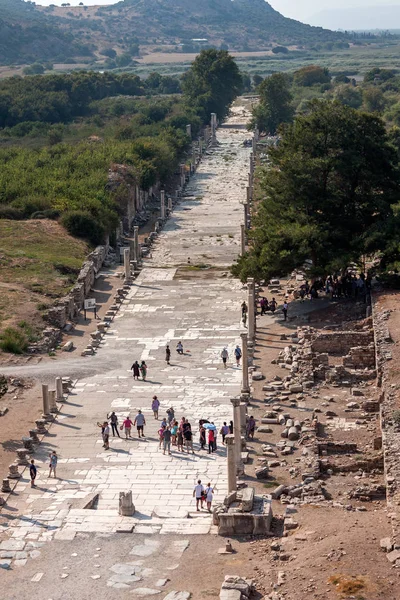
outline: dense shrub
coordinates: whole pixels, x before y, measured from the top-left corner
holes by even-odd
[[[0,219],[20,220],[24,219],[24,215],[22,211],[18,209],[8,205],[4,206],[0,206]]]
[[[23,354],[27,349],[28,345],[28,341],[26,336],[24,332],[11,327],[7,327],[0,335],[0,348],[5,352],[17,354]]]
[[[105,231],[101,224],[88,212],[76,210],[77,211],[68,211],[62,216],[61,221],[62,224],[71,235],[86,239],[94,245],[104,242]]]

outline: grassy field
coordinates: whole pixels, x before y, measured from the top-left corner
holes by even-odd
[[[53,300],[66,294],[75,282],[76,275],[89,251],[88,245],[84,242],[68,235],[63,228],[54,221],[44,220],[18,221],[0,220],[0,329],[25,320],[34,329],[42,324],[42,312],[55,301]]]
[[[373,67],[380,67],[398,69],[400,56],[400,41],[386,44],[372,44],[365,46],[354,46],[348,49],[330,51],[301,51],[291,52],[286,55],[275,55],[268,51],[256,52],[232,52],[241,70],[254,74],[265,76],[274,72],[285,71],[293,71],[310,64],[316,64],[328,67],[333,74],[343,72],[350,75],[362,75]],[[137,64],[131,67],[116,70],[116,72],[125,72],[134,73],[142,77],[146,77],[152,72],[156,71],[163,75],[180,75],[187,71],[197,54],[189,54],[158,52],[145,54],[142,58],[136,60]],[[67,72],[78,69],[101,70],[105,68],[95,63],[87,64],[54,64],[54,72]],[[0,79],[14,75],[21,75],[23,66],[18,67],[0,67]]]

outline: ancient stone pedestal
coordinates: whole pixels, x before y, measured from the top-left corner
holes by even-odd
[[[241,394],[250,394],[249,378],[248,365],[248,338],[247,333],[241,333],[242,347],[242,381]]]
[[[29,466],[28,455],[29,457],[30,453],[26,448],[20,448],[16,450],[17,456],[17,464],[21,466]]]
[[[168,198],[168,209],[171,214],[173,207],[172,201],[172,197],[170,195]]]
[[[6,478],[2,480],[2,486],[1,491],[5,493],[11,493],[12,490],[11,489],[10,483],[8,478]]]
[[[63,394],[62,379],[59,377],[58,376],[55,380],[56,390],[56,401],[58,402],[62,402],[63,400]]]
[[[21,477],[20,473],[18,471],[18,465],[14,463],[10,465],[9,466],[9,470],[8,479],[17,479]]]
[[[47,430],[45,426],[46,421],[43,419],[37,419],[35,422],[38,434],[43,434],[47,433]]]
[[[29,430],[29,435],[33,442],[33,444],[39,444],[40,442],[38,435],[38,430],[36,429],[33,429]]]
[[[241,421],[240,398],[232,398],[231,402],[233,406],[233,413],[234,435],[235,458],[236,462],[236,474],[240,476],[244,474],[244,468],[241,456]]]
[[[58,412],[58,410],[56,402],[56,390],[49,390],[49,399],[50,413],[54,413],[53,414]]]
[[[132,516],[135,512],[135,507],[132,501],[132,491],[126,492],[119,492],[119,514],[123,516]]]
[[[139,243],[139,228],[138,226],[134,226],[134,232],[133,230],[134,235],[133,248],[133,260],[137,261],[138,263],[140,262]]]
[[[235,440],[234,435],[229,434],[225,438],[225,443],[227,447],[227,454],[228,488],[228,495],[232,492],[236,492],[237,485],[236,472]]]
[[[25,449],[31,454],[34,453],[34,449],[32,437],[27,437],[22,437],[22,441]]]

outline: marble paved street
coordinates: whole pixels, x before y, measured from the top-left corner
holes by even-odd
[[[185,196],[164,229],[95,357],[84,357],[82,361],[101,361],[97,373],[77,381],[72,393],[35,456],[39,471],[36,490],[30,489],[26,470],[8,503],[19,510],[17,518],[6,511],[9,525],[1,532],[0,555],[3,563],[22,565],[52,539],[73,540],[76,535],[93,532],[112,533],[135,526],[135,534],[204,534],[212,530],[211,516],[206,512],[196,513],[192,492],[196,479],[216,486],[215,501],[223,500],[227,483],[225,450],[218,435],[218,452],[210,455],[198,448],[198,419],[204,418],[214,421],[218,428],[232,417],[231,398],[240,392],[241,370],[234,365],[233,349],[240,341],[240,305],[246,295],[241,283],[229,277],[228,268],[239,252],[240,232],[247,180],[249,149],[243,147],[243,141],[248,135],[244,129],[235,129],[231,126],[247,122],[241,110],[229,120],[230,127],[218,130],[219,145],[204,158],[195,177],[189,182]],[[158,447],[157,431],[159,426],[151,411],[151,399],[156,394],[161,401],[160,418],[171,405],[178,420],[184,415],[192,424],[195,451],[193,455],[178,453],[174,447],[172,456],[164,456]],[[134,418],[139,408],[146,416],[145,439],[138,439],[136,431],[132,429],[133,439],[110,437],[110,450],[104,451],[98,424],[113,409],[121,422],[128,415]],[[133,518],[118,516],[118,492],[132,490],[136,512]],[[148,366],[147,381],[134,381],[130,369],[132,361],[145,359]],[[48,478],[47,456],[55,448],[59,456],[57,472],[58,479]],[[228,369],[224,370],[220,354],[225,345],[230,353]],[[165,362],[165,344],[170,344],[172,354],[170,367]],[[180,339],[186,352],[180,357],[174,350]],[[83,507],[94,494],[98,495],[92,510]],[[214,269],[197,269],[198,264],[209,265]]]

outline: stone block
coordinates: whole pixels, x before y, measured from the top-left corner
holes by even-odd
[[[388,553],[392,551],[393,549],[393,544],[392,540],[388,537],[387,537],[380,540],[380,548],[386,552]]]
[[[267,466],[263,466],[265,467],[260,467],[255,470],[255,474],[257,479],[264,479],[268,478],[269,470]]]
[[[394,550],[392,551],[387,553],[387,558],[390,563],[395,564],[400,558],[400,550]]]

